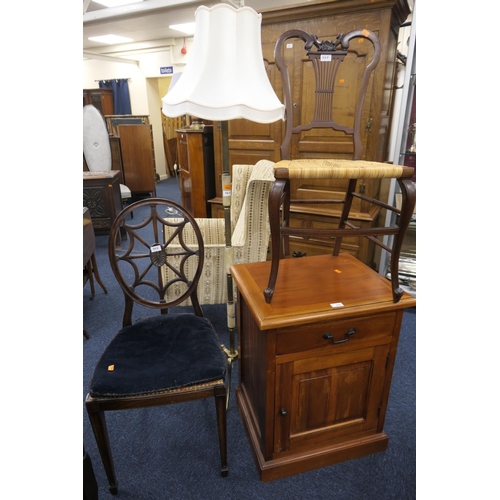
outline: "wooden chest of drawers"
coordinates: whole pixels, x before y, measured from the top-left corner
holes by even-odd
[[[282,260],[272,304],[265,303],[263,292],[267,285],[270,262],[234,265],[231,269],[238,291],[237,324],[239,336],[240,379],[236,392],[237,403],[262,481],[268,481],[384,450],[389,442],[383,428],[392,375],[404,309],[415,305],[415,298],[405,294],[398,304],[393,303],[390,282],[347,253],[337,256],[328,255]]]

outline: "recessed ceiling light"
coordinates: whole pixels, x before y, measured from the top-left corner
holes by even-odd
[[[190,22],[192,23],[188,23],[173,25],[169,25],[169,28],[172,29],[177,30],[190,35],[193,35],[195,31],[195,22]]]
[[[116,35],[114,35],[110,34],[110,35],[91,37],[88,38],[89,40],[107,44],[111,44],[124,43],[131,42],[134,40],[133,39]]]
[[[94,0],[94,2],[103,5],[107,7],[114,7],[136,3],[142,2],[144,0]]]

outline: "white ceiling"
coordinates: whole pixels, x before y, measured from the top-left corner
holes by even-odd
[[[210,6],[221,2],[212,2],[192,0],[148,0],[127,6],[115,8],[107,8],[92,1],[83,0],[83,52],[111,56],[119,56],[119,53],[132,50],[149,49],[163,46],[172,38],[183,38],[185,35],[178,31],[169,29],[168,25],[194,22],[194,13],[199,5],[205,5]],[[241,4],[252,8],[259,12],[287,5],[306,4],[317,3],[313,0],[244,0]],[[98,36],[108,34],[119,35],[132,38],[134,42],[117,45],[105,45],[101,43],[88,40],[89,37]]]

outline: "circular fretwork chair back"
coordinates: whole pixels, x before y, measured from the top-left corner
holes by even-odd
[[[159,198],[148,198],[131,204],[118,215],[111,228],[108,246],[108,253],[112,270],[125,295],[126,305],[123,324],[131,324],[132,307],[134,303],[165,312],[168,308],[176,306],[190,297],[196,314],[202,316],[197,297],[197,285],[204,265],[204,247],[201,232],[194,218],[180,205],[172,201]],[[190,273],[188,279],[187,268],[195,271]],[[165,272],[165,265],[170,272]],[[130,219],[133,211],[134,218]]]

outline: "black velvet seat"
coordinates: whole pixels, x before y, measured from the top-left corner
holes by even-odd
[[[218,381],[224,379],[226,366],[225,359],[212,326],[207,319],[187,314],[179,314],[153,317],[141,320],[122,329],[108,346],[96,366],[90,386],[89,394],[92,398],[103,397],[121,397],[151,394],[185,388],[193,385]],[[112,371],[108,370],[109,365],[114,367]]]
[[[226,382],[227,359],[223,352],[215,331],[208,319],[204,318],[196,294],[197,284],[203,267],[204,249],[200,231],[194,219],[180,206],[170,201],[152,198],[133,203],[119,214],[111,229],[108,250],[112,269],[125,295],[125,310],[122,328],[108,345],[98,361],[89,385],[89,392],[85,403],[112,493],[117,493],[117,483],[106,426],[104,411],[128,409],[170,404],[214,396],[216,405],[222,477],[227,475]],[[134,302],[153,309],[159,309],[161,313],[132,322],[132,312]],[[177,305],[187,299],[191,299],[195,314],[167,314],[169,308]],[[183,272],[187,262],[193,258],[196,266],[195,279],[189,280]],[[196,247],[184,243],[183,233],[186,229],[195,233],[198,241]],[[120,227],[127,232],[128,247],[123,249],[117,244]],[[170,300],[166,290],[175,283],[177,291],[180,283],[185,290]],[[166,284],[162,268],[166,264],[177,276]],[[139,215],[133,220],[142,220],[133,226],[127,219],[133,209]],[[172,236],[163,243],[166,227]],[[167,218],[173,207],[176,219]],[[168,248],[175,241],[174,250]]]

